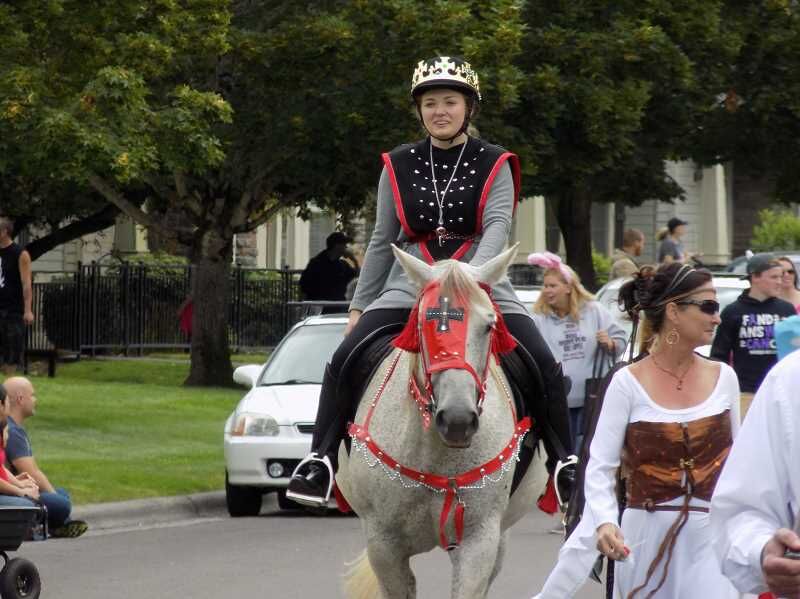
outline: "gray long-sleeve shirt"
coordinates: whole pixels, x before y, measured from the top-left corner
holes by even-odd
[[[410,243],[402,228],[397,215],[387,172],[384,167],[379,180],[375,229],[369,243],[355,293],[350,305],[350,310],[397,309],[411,309],[415,303],[417,292],[394,257],[390,246],[391,242],[418,258],[423,259],[417,243]],[[480,239],[466,253],[462,260],[478,267],[502,252],[507,243],[511,226],[514,200],[514,189],[511,170],[507,163],[502,165],[491,187],[483,215],[483,229]],[[504,279],[493,287],[493,296],[504,314],[529,314],[519,301],[508,279]]]
[[[610,312],[598,301],[590,301],[585,303],[580,312],[580,318],[577,322],[569,316],[560,318],[553,314],[534,313],[533,317],[537,327],[547,343],[556,361],[562,363],[565,375],[570,377],[572,384],[567,400],[569,407],[582,407],[585,397],[585,382],[592,374],[595,354],[598,346],[596,335],[599,330],[606,330],[615,344],[614,359],[621,355],[626,345],[626,333],[616,322]],[[601,374],[606,374],[606,367]]]

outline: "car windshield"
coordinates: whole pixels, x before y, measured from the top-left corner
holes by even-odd
[[[272,355],[259,382],[260,386],[287,384],[321,384],[326,363],[330,360],[334,352],[343,339],[344,323],[330,323],[332,324],[306,325],[298,327],[287,336]]]

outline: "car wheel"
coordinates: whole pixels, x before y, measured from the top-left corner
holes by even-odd
[[[0,574],[0,595],[5,599],[39,599],[41,590],[41,583],[38,571],[35,565],[28,560],[21,558],[15,558],[8,561]]]
[[[287,498],[285,489],[279,489],[277,492],[277,502],[280,509],[285,510],[295,510],[302,509],[303,506],[292,500]]]
[[[231,517],[239,517],[256,516],[260,513],[262,501],[262,492],[261,488],[233,485],[229,483],[227,472],[226,473],[225,484],[227,511]]]

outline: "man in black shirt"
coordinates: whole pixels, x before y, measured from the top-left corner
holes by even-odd
[[[13,242],[14,223],[10,219],[0,216],[0,368],[6,376],[14,375],[17,366],[21,364],[25,333],[25,325],[31,325],[34,319],[32,307],[31,260],[29,253]]]
[[[723,310],[711,351],[711,357],[731,364],[738,377],[741,393],[741,416],[744,417],[755,393],[769,370],[778,361],[774,330],[775,325],[782,320],[796,314],[795,309],[790,303],[778,298],[782,277],[782,265],[776,260],[767,254],[756,254],[748,260],[746,277],[750,280],[751,287],[743,292],[737,299]]]
[[[334,232],[327,237],[326,244],[327,248],[311,259],[302,274],[299,283],[305,299],[315,301],[344,301],[348,283],[359,274],[358,264],[353,255],[346,247],[352,241],[344,233]],[[347,310],[333,310],[337,312],[342,312]]]

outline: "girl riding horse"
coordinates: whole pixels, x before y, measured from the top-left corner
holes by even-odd
[[[455,259],[478,267],[501,253],[506,245],[519,193],[520,170],[517,155],[466,133],[481,99],[478,76],[469,63],[458,57],[441,56],[419,62],[412,76],[411,95],[427,137],[420,141],[402,145],[383,155],[384,166],[378,185],[376,221],[352,302],[344,339],[325,370],[312,442],[312,453],[295,469],[286,496],[305,505],[324,506],[330,497],[338,447],[345,434],[346,421],[354,411],[355,394],[342,393],[338,380],[348,355],[370,334],[383,326],[406,322],[418,294],[392,253],[392,243],[430,264],[443,259]],[[519,344],[535,359],[542,376],[544,398],[525,397],[529,413],[537,414],[537,426],[543,434],[551,471],[557,458],[564,459],[572,450],[563,374],[524,306],[519,302],[507,277],[492,287],[492,296],[502,312],[506,325]],[[544,405],[531,405],[535,401],[544,401]]]

